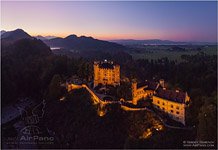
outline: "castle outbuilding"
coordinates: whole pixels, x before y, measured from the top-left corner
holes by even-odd
[[[188,105],[190,101],[190,97],[188,96],[187,92],[183,92],[178,90],[167,90],[165,86],[165,83],[163,79],[162,79],[158,81],[160,82],[148,81],[146,79],[146,81],[142,83],[138,83],[134,81],[132,83],[132,98],[133,96],[132,102],[134,105],[138,105],[137,104],[140,99],[148,98],[152,99],[152,104],[158,109],[164,112],[169,115],[172,119],[177,121],[180,122],[185,125],[185,109]]]
[[[185,125],[185,109],[188,105],[190,101],[190,97],[188,96],[187,92],[183,92],[178,90],[168,90],[165,88],[159,88],[154,92],[153,99],[153,105],[158,109],[166,113],[173,119]]]

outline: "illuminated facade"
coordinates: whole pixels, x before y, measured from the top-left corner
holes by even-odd
[[[149,97],[153,97],[152,96],[155,90],[159,87],[159,83],[154,82],[150,82],[146,80],[144,83],[140,83],[138,84],[137,82],[133,81],[132,84],[132,101],[135,106],[139,100],[142,99]]]
[[[115,65],[113,61],[109,61],[105,60],[106,61],[95,61],[94,64],[94,86],[95,88],[98,84],[107,85],[111,85],[115,86],[120,85],[120,66],[116,64]]]
[[[171,90],[166,90],[166,88],[164,86],[164,81],[163,79],[158,82],[146,81],[143,83],[141,83],[137,84],[134,80],[132,83],[132,103],[135,105],[137,105],[138,101],[141,99],[149,97],[150,98],[153,100],[153,105],[158,109],[166,113],[173,119],[185,125],[185,108],[187,107],[190,100],[190,98],[187,93],[181,91],[175,90],[177,91]]]
[[[188,105],[190,101],[190,97],[188,95],[186,91],[186,93],[181,91],[175,90],[177,91],[169,90],[164,89],[166,88],[161,88],[156,91],[155,92],[153,96],[153,105],[160,110],[166,113],[173,119],[179,122],[180,122],[185,125],[185,109]]]
[[[173,119],[185,125],[185,114],[186,108],[188,105],[190,101],[190,97],[188,96],[187,92],[183,92],[178,90],[168,90],[165,88],[165,84],[163,79],[162,79],[157,82],[145,80],[143,83],[138,83],[135,81],[132,82],[132,104],[137,105],[138,101],[142,99],[148,98],[152,99],[153,106],[167,114]],[[95,60],[94,64],[94,87],[98,85],[99,84],[107,85],[111,85],[115,86],[120,85],[120,66],[110,61],[105,60],[100,62]],[[74,89],[85,88],[86,88],[93,97],[94,102],[97,103],[109,103],[102,100],[94,93],[94,91],[85,84],[81,84],[81,82],[77,79],[73,79],[74,83],[68,82],[67,81],[66,86],[68,90],[69,91]],[[106,112],[105,109],[104,105],[100,105],[98,112],[99,117],[100,116],[104,116]],[[125,107],[125,106],[120,107],[127,111],[132,110],[130,107],[130,109]],[[124,101],[125,100],[121,98],[120,100]]]

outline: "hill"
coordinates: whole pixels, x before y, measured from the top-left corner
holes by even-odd
[[[10,56],[12,56],[16,58],[21,56],[24,57],[28,57],[29,55],[38,56],[47,55],[51,54],[51,51],[49,47],[40,40],[34,38],[32,39],[25,38],[27,39],[23,39],[17,40],[13,43],[6,45],[5,46],[4,40],[1,44],[2,48],[1,52],[3,57],[7,55]]]
[[[65,55],[69,57],[74,57],[78,58],[81,57],[93,60],[94,59],[111,59],[120,63],[122,63],[132,59],[131,55],[130,55],[124,51],[128,49],[128,48],[122,45],[115,43],[101,40],[95,39],[91,37],[82,36],[78,37],[75,35],[70,35],[64,38],[57,37],[55,38],[51,37],[53,36],[42,37],[44,36],[39,36],[33,37],[31,36],[23,30],[21,29],[16,29],[16,30],[3,33],[1,37],[2,47],[7,47],[11,45],[18,40],[23,39],[38,39],[42,40],[45,44],[52,48],[56,47],[56,50],[51,52],[54,52],[54,54],[61,55]],[[60,51],[57,50],[60,49]]]
[[[75,35],[70,35],[64,38],[56,38],[48,40],[44,40],[45,43],[51,47],[59,47],[67,49],[71,49],[81,51],[106,51],[108,52],[121,51],[126,49],[126,47],[119,44],[106,41],[95,39],[91,37],[88,37],[84,36],[78,37]]]
[[[9,42],[9,41],[12,42],[16,41],[16,40],[28,38],[32,38],[30,35],[23,30],[21,29],[17,29],[15,30],[6,32],[6,31],[4,32],[3,30],[3,34],[1,31],[2,35],[1,36],[1,40],[5,40]]]
[[[42,90],[43,83],[42,78],[42,70],[46,63],[46,58],[52,54],[50,48],[40,40],[34,39],[20,39],[9,45],[2,47],[1,54],[2,74],[1,72],[2,82],[2,96],[2,105],[6,105],[6,104],[17,100],[15,99],[24,95],[26,96],[39,95],[40,90]]]
[[[0,35],[4,34],[6,31],[5,30],[1,30],[0,33]]]
[[[122,45],[115,43],[96,39],[89,37],[83,36],[79,37],[75,35],[70,35],[64,38],[56,38],[48,40],[44,40],[45,43],[52,48],[53,47],[60,48],[59,53],[58,50],[55,50],[55,54],[62,55],[72,56],[78,57],[82,57],[90,59],[111,59],[116,61],[120,63],[124,63],[127,61],[132,59],[131,55],[125,52],[128,48]]]

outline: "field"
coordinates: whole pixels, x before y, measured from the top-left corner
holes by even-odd
[[[181,56],[184,55],[192,55],[196,54],[200,52],[203,52],[209,55],[217,55],[217,46],[203,46],[199,47],[187,46],[183,46],[184,50],[175,50],[177,49],[172,50],[171,47],[172,46],[146,46],[142,48],[131,49],[133,50],[129,51],[129,54],[131,54],[135,60],[140,59],[145,59],[152,60],[150,59],[156,60],[161,58],[166,57],[170,60],[174,60],[178,62],[180,62],[182,61]],[[197,49],[198,48],[200,49]]]

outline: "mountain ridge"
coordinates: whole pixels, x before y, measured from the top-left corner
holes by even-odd
[[[23,30],[21,29],[16,29],[16,30],[5,32],[1,38],[1,46],[5,48],[6,50],[8,46],[14,45],[14,43],[23,39],[38,40],[46,44],[51,49],[55,47],[57,51],[58,47],[61,51],[54,53],[57,54],[64,55],[73,54],[70,56],[74,56],[81,57],[94,60],[97,59],[104,59],[102,58],[116,60],[122,62],[128,61],[128,60],[132,59],[132,56],[126,52],[124,51],[129,48],[119,44],[101,40],[88,36],[82,36],[78,37],[77,35],[73,34],[67,36],[67,37],[63,38],[57,37],[53,39],[45,39],[41,36],[37,36],[43,40],[41,40],[31,36]],[[23,45],[27,42],[26,40]]]
[[[32,39],[33,37],[28,34],[28,33],[21,29],[17,29],[15,30],[10,31],[6,31],[2,34],[1,35],[1,41],[5,43],[5,44],[9,44],[21,39]]]
[[[56,36],[48,36],[36,35],[38,36],[33,36],[36,38],[42,40],[47,40],[57,38]]]
[[[126,47],[122,45],[115,43],[107,41],[96,39],[90,36],[82,36],[78,37],[78,36],[74,34],[70,34],[72,35],[69,35],[64,38],[57,37],[57,38],[52,39],[48,40],[44,40],[45,43],[51,47],[60,47],[68,49],[72,49],[81,51],[85,51],[87,50],[91,51],[95,50],[100,51],[111,51],[109,52],[116,51],[121,51],[126,49]]]

